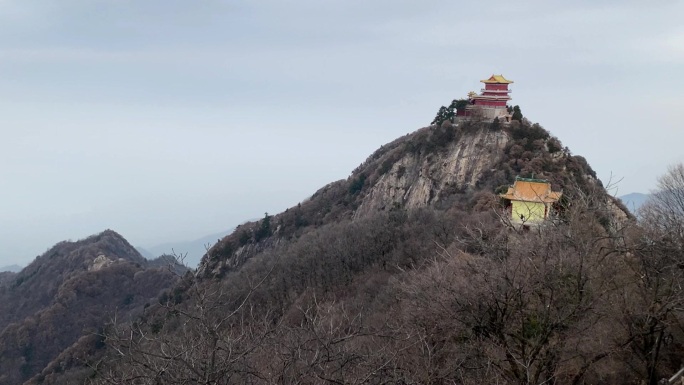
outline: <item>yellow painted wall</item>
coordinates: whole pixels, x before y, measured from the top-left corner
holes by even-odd
[[[544,220],[545,208],[545,204],[537,202],[512,201],[512,220],[515,222],[521,222],[530,223],[539,222]],[[524,215],[524,220],[521,220],[521,215]]]

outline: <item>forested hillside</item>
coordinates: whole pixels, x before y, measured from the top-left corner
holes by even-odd
[[[174,288],[163,293],[134,322],[110,322],[93,341],[82,340],[79,348],[89,356],[46,370],[30,383],[155,384],[193,383],[212,384],[444,384],[448,383],[565,384],[655,384],[682,366],[684,335],[681,330],[683,237],[676,237],[671,222],[638,222],[614,199],[608,195],[585,160],[573,154],[545,130],[524,120],[506,125],[476,124],[430,126],[383,146],[346,179],[327,185],[307,200],[283,212],[241,226],[209,251],[195,275],[186,274]],[[554,189],[564,191],[558,217],[527,230],[511,222],[497,194],[518,176],[533,176],[550,180]]]
[[[0,279],[0,384],[19,384],[39,373],[65,349],[84,336],[90,337],[101,331],[102,326],[116,317],[122,320],[130,320],[142,311],[143,306],[156,298],[161,290],[169,288],[177,278],[165,268],[147,268],[148,263],[119,235],[109,230],[98,235],[76,242],[63,242],[54,246],[19,273],[3,273],[5,278]]]
[[[456,210],[463,213],[496,207],[500,202],[496,193],[504,192],[517,176],[542,178],[550,181],[554,190],[563,190],[568,199],[596,190],[601,203],[616,208],[605,214],[626,219],[630,214],[619,201],[606,194],[592,169],[584,158],[573,154],[539,125],[523,120],[504,125],[475,122],[463,122],[460,126],[446,125],[426,127],[383,146],[374,153],[345,180],[334,182],[322,188],[305,201],[273,217],[268,216],[261,221],[244,224],[212,248],[199,267],[199,275],[214,274],[238,266],[256,252],[274,243],[296,238],[310,229],[324,224],[373,216],[380,212],[428,207],[440,210]]]

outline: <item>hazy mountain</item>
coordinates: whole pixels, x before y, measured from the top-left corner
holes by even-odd
[[[81,337],[91,335],[99,330],[114,317],[130,319],[141,312],[144,305],[155,302],[161,291],[170,287],[178,277],[164,268],[147,267],[148,263],[124,238],[110,229],[100,234],[75,242],[61,242],[50,249],[18,273],[1,273],[11,275],[5,284],[0,284],[0,384],[19,384],[39,373],[66,348],[78,341]]]
[[[8,265],[10,266],[6,266],[0,267],[0,272],[12,272],[17,273],[22,270],[23,267],[22,267],[18,265]]]
[[[623,203],[632,213],[636,213],[639,208],[650,198],[650,194],[638,193],[631,193],[618,197]]]
[[[149,260],[155,258],[155,255],[146,249],[145,249],[141,247],[135,247],[136,251],[143,257]]]
[[[196,268],[207,249],[211,247],[219,240],[232,232],[233,229],[205,236],[201,238],[190,241],[185,241],[171,242],[144,248],[140,247],[135,247],[145,258],[152,259],[164,255],[174,255],[178,257],[184,257],[183,263],[190,268]]]

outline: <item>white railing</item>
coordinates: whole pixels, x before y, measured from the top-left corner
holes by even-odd
[[[498,90],[488,89],[484,88],[486,89],[481,89],[481,92],[487,92],[504,93],[509,93],[513,91],[511,90]]]
[[[481,94],[483,95],[478,95],[475,97],[473,98],[479,98],[477,97],[483,98],[481,97],[488,98],[510,98],[510,96],[505,94],[487,95]]]

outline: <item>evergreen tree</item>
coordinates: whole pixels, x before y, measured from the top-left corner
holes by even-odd
[[[437,114],[431,123],[433,125],[441,125],[441,123],[453,116],[453,111],[450,112],[449,108],[445,107],[446,106],[441,106]]]
[[[257,242],[262,239],[268,237],[271,233],[270,223],[271,215],[270,217],[268,213],[265,213],[265,216],[261,223],[260,227],[255,236]]]
[[[522,121],[523,115],[521,112],[520,107],[517,105],[513,107],[512,121],[513,120]]]

